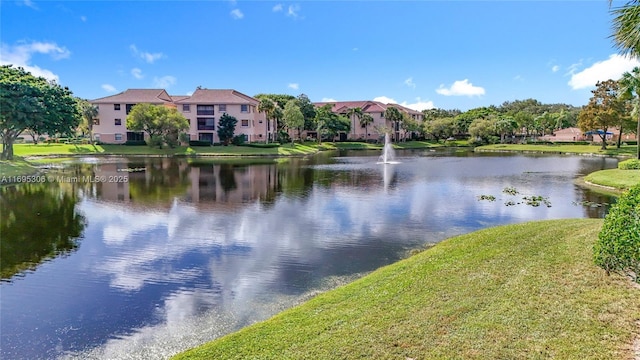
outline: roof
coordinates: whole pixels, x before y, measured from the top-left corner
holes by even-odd
[[[171,97],[164,89],[129,89],[114,95],[96,99],[89,101],[93,103],[160,103],[160,104],[169,102],[169,103],[173,101]]]
[[[180,100],[177,100],[176,103],[185,104],[200,103],[207,104],[205,103],[216,104],[245,104],[249,103],[255,105],[259,104],[259,100],[232,89],[210,89],[198,88],[191,96]]]
[[[421,112],[408,108],[398,104],[385,104],[381,102],[368,100],[362,101],[347,101],[325,102],[317,102],[313,103],[316,107],[320,107],[329,104],[333,104],[332,111],[338,113],[343,113],[347,111],[352,108],[360,107],[363,111],[367,113],[378,112],[384,112],[389,106],[395,107],[402,111],[406,112],[410,114],[422,114]]]

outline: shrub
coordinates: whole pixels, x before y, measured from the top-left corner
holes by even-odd
[[[244,146],[258,148],[276,148],[280,146],[280,144],[278,143],[267,143],[269,144],[263,143],[246,143],[241,146]]]
[[[241,135],[237,135],[232,138],[232,144],[236,145],[240,145],[244,144],[245,140],[245,135],[243,134],[239,134]]]
[[[164,141],[162,137],[163,136],[151,136],[149,139],[148,145],[152,147],[157,147],[161,149],[163,145]]]
[[[618,163],[618,169],[625,170],[636,170],[640,169],[640,160],[636,159],[627,159],[629,160],[622,161]]]
[[[603,227],[598,236],[598,239],[594,247],[594,259],[596,264],[605,269],[607,273],[614,272],[631,275],[636,282],[640,283],[640,185],[636,185],[627,192],[623,194],[611,208],[604,221]]]
[[[127,140],[124,145],[131,146],[139,146],[146,145],[146,142],[143,140]]]

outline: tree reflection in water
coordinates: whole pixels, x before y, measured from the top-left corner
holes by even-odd
[[[25,270],[32,270],[45,261],[71,253],[78,248],[80,239],[86,225],[85,217],[76,211],[78,200],[76,193],[62,188],[57,184],[23,184],[0,188],[0,232],[2,239],[0,243],[0,252],[1,256],[0,267],[1,277],[4,281]]]

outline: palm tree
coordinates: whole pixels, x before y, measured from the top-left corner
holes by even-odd
[[[625,72],[619,81],[620,89],[620,96],[630,99],[633,98],[633,109],[632,114],[637,115],[637,126],[636,133],[638,141],[637,148],[637,159],[640,160],[640,67],[636,67],[630,72]]]
[[[265,129],[266,129],[266,141],[267,145],[269,143],[268,128],[268,124],[273,115],[276,106],[275,102],[268,98],[262,98],[259,103],[258,106],[258,111],[260,112],[264,112],[266,116],[267,125]]]
[[[364,128],[365,128],[365,141],[369,140],[368,139],[368,125],[372,124],[374,122],[374,118],[368,113],[363,113],[361,117],[360,118],[360,126]]]
[[[613,33],[610,37],[611,37],[622,55],[630,55],[636,57],[640,55],[640,0],[631,0],[622,6],[611,10],[611,12],[614,16],[612,27]],[[610,0],[610,6],[612,1]]]
[[[398,130],[399,128],[398,123],[403,120],[403,116],[399,109],[395,107],[391,106],[388,106],[384,113],[384,117],[388,120],[392,122],[394,124],[393,129],[395,133],[394,139],[398,142],[399,135]]]
[[[346,114],[353,123],[352,130],[353,128],[354,134],[354,138],[355,136],[355,121],[357,118],[359,122],[362,118],[363,112],[361,108],[360,107],[356,107],[354,108],[349,108],[346,113]]]
[[[80,104],[81,112],[84,124],[89,134],[90,138],[90,143],[93,144],[93,130],[94,120],[98,115],[99,111],[97,106],[93,105],[87,101],[82,100]]]

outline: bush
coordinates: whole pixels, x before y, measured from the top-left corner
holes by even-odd
[[[163,138],[160,136],[151,136],[149,139],[148,145],[152,147],[157,147],[161,149],[164,142]]]
[[[207,146],[207,147],[212,145],[211,142],[207,141],[194,140],[190,140],[189,142],[189,146]]]
[[[146,141],[142,140],[127,140],[124,145],[131,146],[141,146],[146,145]]]
[[[640,168],[640,160],[636,159],[627,159],[629,160],[622,161],[618,163],[618,169],[625,170],[639,170]]]
[[[275,148],[280,146],[280,144],[278,143],[267,143],[269,144],[263,143],[248,143],[241,145],[244,146],[258,148]]]
[[[243,134],[239,134],[241,135],[237,135],[232,138],[232,144],[235,145],[240,145],[244,144],[245,140],[245,135]]]
[[[608,214],[605,218],[603,227],[598,236],[598,239],[594,247],[594,260],[597,265],[605,269],[607,273],[614,272],[631,275],[636,282],[640,283],[640,185],[636,185],[627,192],[623,194],[611,208]]]

